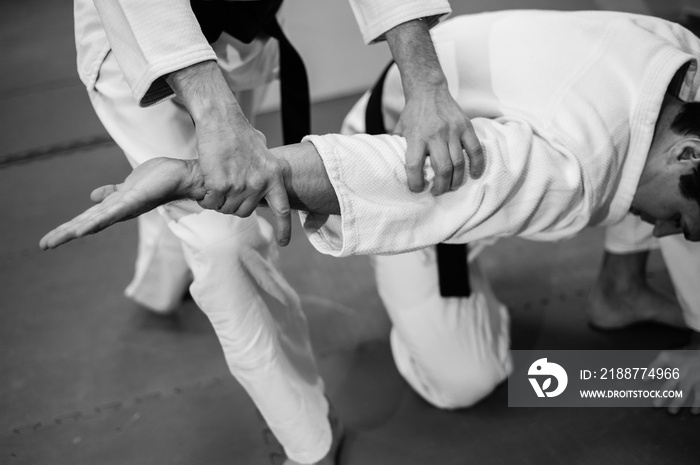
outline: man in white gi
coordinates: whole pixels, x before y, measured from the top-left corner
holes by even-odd
[[[283,446],[289,458],[302,463],[316,462],[328,453],[331,443],[331,431],[327,418],[328,406],[310,347],[306,325],[298,297],[280,273],[272,226],[253,213],[261,198],[266,198],[276,216],[278,243],[286,245],[290,231],[290,214],[279,166],[266,147],[264,137],[251,126],[264,86],[278,77],[278,43],[263,32],[247,44],[224,31],[211,45],[201,29],[190,1],[75,0],[75,24],[79,71],[98,117],[134,167],[154,157],[199,158],[208,195],[196,202],[184,202],[160,208],[139,218],[140,241],[135,276],[125,293],[150,310],[166,314],[177,308],[186,289],[209,318],[222,345],[229,368],[246,389]],[[437,195],[462,185],[466,165],[462,147],[472,156],[471,173],[479,175],[480,148],[470,123],[450,95],[427,30],[450,12],[448,1],[354,0],[350,1],[366,42],[386,40],[405,78],[409,104],[402,120],[402,131],[410,139],[416,166],[421,166],[429,149],[433,166],[443,174],[433,191]],[[422,169],[408,170],[415,191],[423,187]],[[280,4],[273,0],[253,3]]]
[[[631,211],[654,223],[654,234],[659,237],[683,233],[687,240],[700,241],[700,104],[685,104],[697,100],[700,77],[696,73],[700,40],[680,26],[655,18],[620,13],[531,11],[494,13],[456,18],[435,31],[434,40],[452,92],[468,116],[475,114],[489,116],[472,120],[488,161],[482,177],[440,197],[410,192],[406,187],[406,140],[398,136],[337,135],[311,136],[301,144],[277,148],[272,151],[282,170],[287,192],[301,213],[305,231],[316,249],[332,255],[412,253],[376,259],[379,289],[394,324],[391,341],[398,369],[416,391],[437,407],[453,408],[471,405],[487,395],[509,372],[507,311],[493,296],[471,253],[472,295],[467,299],[445,299],[435,302],[437,284],[430,249],[419,250],[438,242],[469,243],[509,236],[550,241],[572,236],[587,226],[614,224]],[[158,159],[138,167],[124,184],[97,189],[91,197],[100,204],[43,237],[41,247],[48,248],[100,230],[117,221],[132,218],[163,203],[182,198],[202,199],[206,191],[197,161]],[[402,103],[397,79],[389,73],[385,88],[385,119],[389,128]],[[693,374],[683,383],[700,383],[698,360],[676,361]],[[689,302],[686,324],[698,331],[696,302]],[[350,114],[346,127],[355,127],[361,111]]]
[[[606,252],[602,269],[588,305],[589,317],[592,324],[607,329],[620,328],[637,322],[650,321],[680,326],[685,324],[696,331],[700,326],[700,288],[696,285],[700,278],[700,246],[690,243],[678,234],[666,236],[657,241],[653,236],[653,225],[643,222],[635,215],[627,214],[622,221],[608,220],[605,239]],[[445,27],[435,31],[435,43],[448,78],[452,77],[451,88],[464,111],[469,117],[512,115],[511,100],[499,92],[498,79],[507,81],[506,73],[496,76],[493,69],[502,66],[501,62],[489,68],[483,60],[495,61],[493,48],[486,56],[472,44],[491,43],[492,36],[466,39],[467,33],[452,25],[450,31]],[[440,299],[434,280],[429,279],[436,269],[434,253],[427,249],[412,254],[373,257],[379,291],[390,314],[404,312],[423,296],[424,309],[457,306],[468,306],[469,300]],[[660,247],[672,277],[677,301],[654,291],[647,286],[644,269],[649,248]],[[394,70],[388,74],[384,88],[383,108],[385,124],[389,129],[397,119],[403,104],[399,76]],[[344,132],[349,134],[364,132],[364,101],[361,101],[345,121]],[[553,56],[552,47],[529,42],[534,60],[551,62],[548,66],[558,66],[560,62]],[[576,29],[568,33],[546,27],[542,33],[561,43],[563,47],[571,47],[576,44],[568,34],[574,37]],[[553,89],[562,84],[542,76],[533,76],[532,80],[538,82],[536,89]],[[649,18],[643,19],[658,28],[678,29],[679,26]],[[403,351],[399,330],[395,329],[392,341],[395,353]],[[598,79],[608,79],[608,71],[604,64]],[[523,71],[512,69],[512,80],[517,76],[523,77]],[[685,31],[684,42],[689,42],[695,36]],[[614,90],[614,81],[598,84],[609,88]],[[523,92],[535,91],[521,82]],[[415,331],[412,325],[405,325],[404,332]],[[675,83],[674,93],[680,91],[679,84]],[[618,103],[622,100],[616,96],[613,101]],[[404,285],[405,280],[411,282],[411,286]],[[408,273],[415,275],[409,280]],[[660,235],[667,233],[656,231]]]

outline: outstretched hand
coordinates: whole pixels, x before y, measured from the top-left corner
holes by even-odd
[[[175,200],[187,198],[200,199],[204,196],[197,162],[165,158],[155,158],[140,165],[120,184],[103,186],[94,190],[91,194],[91,200],[97,204],[75,218],[51,231],[42,238],[39,245],[44,250],[57,247],[72,240],[96,233],[116,223],[136,217],[161,205]]]

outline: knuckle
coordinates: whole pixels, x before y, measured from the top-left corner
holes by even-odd
[[[448,165],[440,164],[435,169],[435,174],[441,177],[443,177],[448,176],[452,174],[452,167]]]
[[[265,178],[260,176],[255,176],[251,178],[249,182],[249,186],[253,191],[258,192],[263,191],[267,185],[267,182]]]
[[[243,184],[239,183],[235,183],[230,185],[229,185],[227,189],[222,189],[222,192],[226,192],[229,195],[233,194],[234,195],[239,195],[245,192],[247,187]]]
[[[207,191],[214,193],[220,193],[225,191],[227,186],[225,180],[219,177],[210,177],[204,179],[204,186]]]
[[[275,211],[277,215],[278,216],[287,216],[291,213],[291,209],[290,206],[285,204],[285,205],[276,206]]]
[[[409,162],[411,163],[407,163],[406,167],[408,171],[413,172],[418,172],[422,171],[423,167],[423,163],[422,162],[414,161]]]
[[[429,134],[428,134],[424,141],[426,143],[429,145],[433,145],[441,142],[446,139],[447,135],[446,131],[441,128],[437,128]]]

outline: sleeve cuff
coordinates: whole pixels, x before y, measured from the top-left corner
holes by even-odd
[[[166,82],[165,77],[170,73],[205,61],[212,60],[216,61],[217,57],[212,48],[208,46],[204,48],[197,48],[183,53],[176,56],[166,57],[149,67],[138,82],[133,86],[133,93],[140,106],[145,107],[159,103],[173,96],[174,92]]]
[[[424,19],[431,28],[449,16],[451,9],[448,2],[438,1],[434,2],[419,2],[399,3],[387,9],[366,9],[354,8],[357,21],[366,44],[374,44],[385,40],[385,33],[395,27],[408,21],[419,19]]]
[[[350,136],[332,134],[323,136],[309,136],[303,140],[313,144],[322,160],[328,177],[337,197],[341,215],[318,215],[301,213],[301,219],[304,230],[311,243],[319,252],[333,256],[394,254],[417,249],[433,243],[436,234],[431,225],[425,226],[432,221],[421,213],[428,211],[438,202],[429,193],[413,194],[408,190],[405,168],[406,140],[399,136],[383,135],[379,136],[359,135]],[[432,183],[432,172],[426,169],[428,185]]]
[[[348,236],[351,235],[350,226],[346,224],[345,219],[350,220],[355,217],[352,213],[352,206],[344,194],[345,190],[340,173],[342,170],[338,163],[335,163],[336,157],[333,145],[324,137],[311,135],[304,138],[302,142],[310,142],[314,145],[322,160],[332,186],[338,198],[341,215],[323,215],[299,211],[300,220],[308,239],[316,250],[324,254],[339,257],[350,255],[348,244]]]

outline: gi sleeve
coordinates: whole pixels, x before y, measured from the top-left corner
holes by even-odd
[[[363,37],[365,44],[376,43],[384,40],[384,34],[391,29],[398,25],[408,21],[423,18],[427,21],[431,28],[451,13],[451,8],[447,0],[427,0],[423,1],[413,0],[408,1],[402,0],[350,0],[350,4]]]
[[[116,59],[135,97],[142,107],[157,103],[172,95],[173,91],[165,81],[164,76],[171,72],[208,60],[216,60],[216,55],[204,36],[191,8],[189,0],[172,0],[168,1],[148,0],[94,0],[95,5]]]
[[[479,180],[468,179],[459,190],[436,197],[427,190],[416,195],[408,190],[405,168],[406,140],[398,136],[338,135],[310,136],[306,139],[312,142],[320,155],[339,201],[341,214],[337,216],[301,214],[304,230],[314,247],[323,253],[335,256],[401,253],[440,243],[467,243],[481,239],[511,236],[519,236],[541,240],[552,240],[573,235],[587,225],[590,215],[584,200],[584,187],[580,165],[574,156],[558,150],[535,134],[528,125],[520,121],[502,119],[498,121],[476,118],[473,123],[484,150],[487,166],[485,172]],[[435,176],[427,162],[425,168],[430,187]]]

